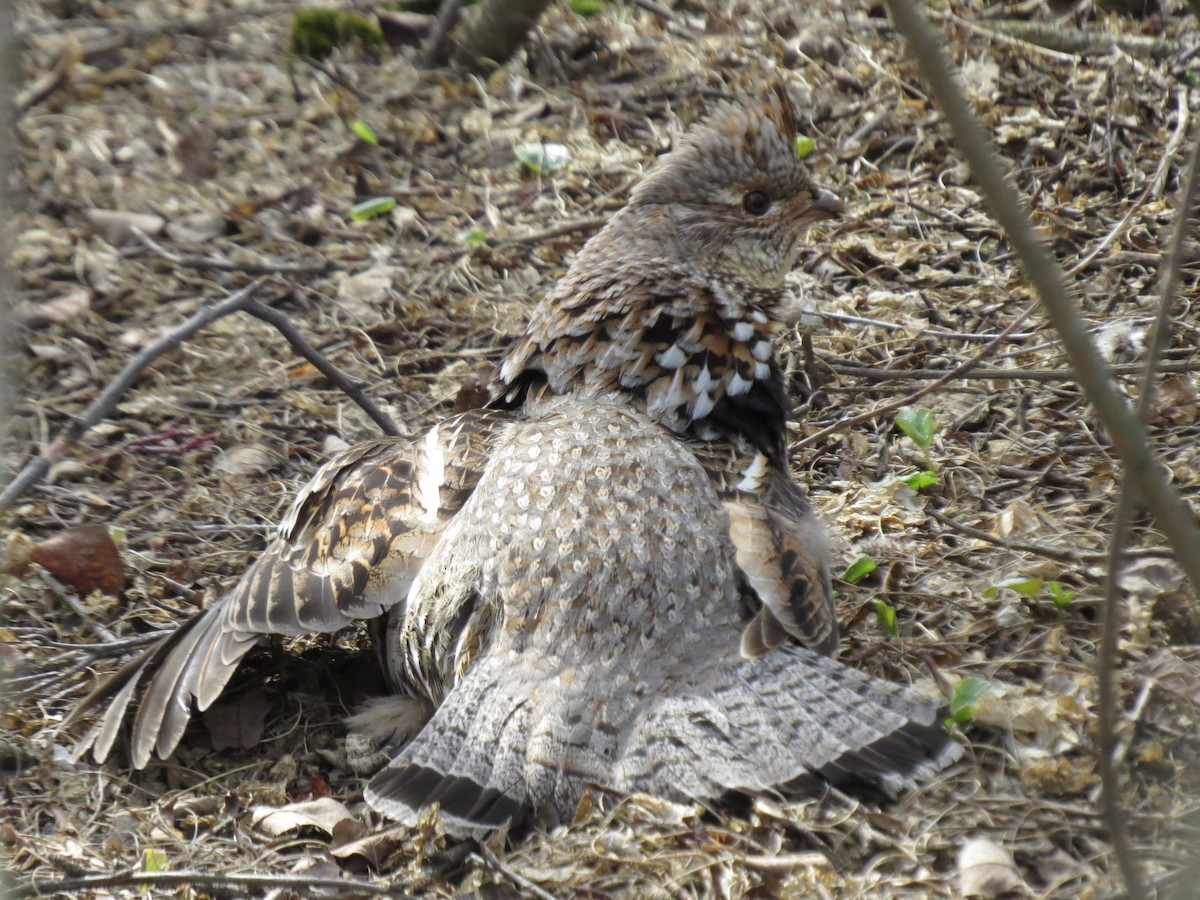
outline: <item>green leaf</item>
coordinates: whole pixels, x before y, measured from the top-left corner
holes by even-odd
[[[815,148],[815,141],[811,138],[798,134],[795,138],[795,151],[798,158],[803,159],[807,157]]]
[[[997,596],[1001,590],[1011,590],[1025,597],[1034,597],[1041,591],[1044,584],[1043,578],[1016,576],[1004,580],[995,584],[984,591],[984,595],[989,598]]]
[[[479,247],[486,243],[487,237],[486,231],[477,228],[464,231],[459,236],[461,241],[469,247]]]
[[[367,122],[360,118],[355,118],[347,123],[348,130],[362,141],[373,146],[378,146],[379,142],[375,132]]]
[[[360,222],[369,220],[386,214],[396,207],[396,198],[389,196],[372,198],[356,204],[351,208],[350,214],[351,220]]]
[[[871,601],[876,615],[887,634],[892,637],[898,637],[898,628],[896,618],[896,609],[881,599],[876,598]]]
[[[959,680],[953,687],[949,703],[950,718],[955,723],[961,725],[973,718],[983,699],[990,694],[999,694],[1000,690],[996,685],[986,679],[975,677],[969,677]]]
[[[843,580],[852,583],[856,583],[868,574],[875,570],[877,566],[876,562],[868,555],[864,555],[859,557],[847,567],[843,575]]]
[[[601,11],[603,5],[601,0],[569,0],[569,6],[574,13],[586,17],[595,15]]]
[[[1051,581],[1046,584],[1047,589],[1056,608],[1060,610],[1064,610],[1069,605],[1077,592],[1065,589],[1058,581]]]
[[[524,143],[514,146],[514,153],[519,161],[526,165],[530,170],[538,174],[549,174],[567,167],[570,160],[569,150],[563,145],[555,143]]]
[[[929,470],[924,470],[905,477],[900,480],[914,491],[919,491],[924,488],[939,483],[939,478],[937,474]]]
[[[935,416],[931,410],[919,407],[905,406],[898,411],[895,418],[896,425],[923,450],[927,450],[931,444],[935,428]]]
[[[162,851],[155,848],[146,848],[143,853],[143,859],[142,868],[144,872],[157,872],[166,870],[168,865],[168,859],[166,854]]]

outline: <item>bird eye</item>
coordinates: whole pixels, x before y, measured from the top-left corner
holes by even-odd
[[[743,198],[742,204],[745,211],[751,215],[760,216],[764,214],[770,209],[771,201],[767,194],[761,191],[755,190],[747,193]]]

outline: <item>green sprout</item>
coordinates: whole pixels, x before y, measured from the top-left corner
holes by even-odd
[[[908,475],[901,479],[902,482],[914,491],[919,491],[924,488],[938,483],[940,479],[936,473],[927,469]]]
[[[998,582],[984,591],[984,597],[994,598],[1003,590],[1010,590],[1022,596],[1031,598],[1037,595],[1042,589],[1045,583],[1043,579],[1035,577],[1015,576]]]
[[[898,637],[898,629],[895,608],[880,598],[874,598],[871,602],[875,613],[886,633],[893,638]]]
[[[877,565],[875,561],[868,555],[864,555],[859,557],[847,567],[842,576],[843,580],[853,584],[857,582],[876,569]]]
[[[998,687],[986,679],[975,677],[968,677],[960,680],[953,686],[949,703],[950,714],[945,723],[947,727],[964,725],[973,718],[985,697],[992,694],[998,695],[1000,691]]]
[[[1058,581],[1050,581],[1045,585],[1055,606],[1060,611],[1065,610],[1075,596],[1075,591],[1065,589]]]
[[[360,118],[355,118],[347,123],[348,130],[360,140],[372,146],[378,146],[379,142],[375,132],[367,122]]]
[[[462,232],[459,236],[460,240],[469,247],[473,248],[481,246],[486,243],[487,235],[484,230],[478,228],[474,228]]]
[[[356,204],[351,208],[350,216],[353,221],[360,222],[367,221],[389,213],[396,205],[396,198],[389,196],[371,198]]]

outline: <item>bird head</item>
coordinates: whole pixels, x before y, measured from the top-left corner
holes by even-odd
[[[812,144],[798,139],[799,124],[796,112],[782,85],[777,85],[759,101],[722,102],[684,135],[672,151],[659,159],[633,191],[629,204],[632,210],[657,208],[670,231],[676,253],[707,275],[765,289],[779,285],[794,265],[804,227],[815,221],[836,217],[842,210],[839,200],[813,182],[804,158]]]

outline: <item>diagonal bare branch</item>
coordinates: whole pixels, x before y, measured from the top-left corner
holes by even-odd
[[[80,416],[74,420],[0,492],[0,512],[7,510],[28,489],[43,478],[53,464],[62,458],[81,436],[102,420],[149,365],[165,353],[178,346],[215,321],[236,312],[246,312],[274,326],[297,351],[358,404],[386,435],[395,436],[400,433],[394,425],[357,386],[304,340],[283,314],[255,300],[253,294],[262,282],[261,278],[216,304],[204,306],[183,323],[137,353],[117,376]]]
[[[952,129],[990,211],[1005,231],[1062,342],[1080,384],[1095,409],[1123,463],[1128,481],[1141,493],[1148,508],[1194,586],[1200,589],[1200,528],[1194,512],[1168,480],[1166,472],[1153,451],[1147,429],[1129,403],[1119,394],[1110,372],[1099,353],[1074,302],[1064,274],[1035,231],[1021,198],[1011,182],[1006,169],[952,74],[939,37],[931,29],[911,0],[886,0],[893,22],[906,39]]]

